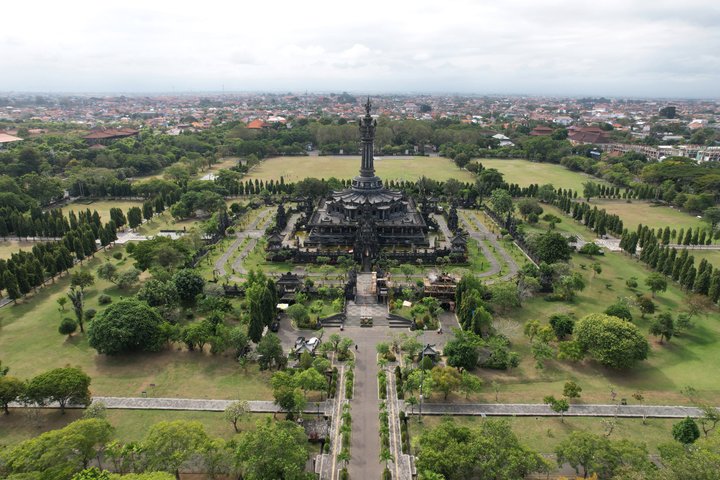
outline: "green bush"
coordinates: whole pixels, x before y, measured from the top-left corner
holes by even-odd
[[[112,298],[108,295],[106,294],[102,294],[98,296],[98,304],[101,305],[107,305],[111,303],[112,303]]]
[[[117,251],[112,254],[113,258],[117,260],[121,260],[123,257],[123,255],[121,251]]]

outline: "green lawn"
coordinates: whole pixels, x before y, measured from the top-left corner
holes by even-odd
[[[708,262],[714,266],[714,268],[720,268],[720,250],[689,250],[689,253],[695,257],[696,265],[704,258],[708,260]]]
[[[29,251],[38,242],[28,241],[7,240],[3,241],[0,241],[0,259],[9,259],[12,253],[16,253],[21,250]]]
[[[479,159],[475,161],[480,163],[486,168],[494,168],[503,174],[506,182],[518,184],[522,187],[532,184],[553,184],[555,188],[569,188],[582,192],[582,184],[590,180],[596,183],[608,183],[600,179],[580,172],[573,172],[558,164],[532,162],[521,159]]]
[[[549,454],[554,452],[555,447],[573,431],[582,430],[601,435],[605,434],[603,419],[566,417],[563,423],[560,418],[552,417],[491,417],[495,419],[504,419],[510,422],[513,430],[523,444],[541,453]],[[657,445],[673,442],[671,433],[672,425],[678,421],[674,419],[649,419],[643,424],[642,419],[634,419],[618,418],[614,429],[609,438],[613,440],[625,439],[646,444],[651,454],[658,454]],[[413,443],[425,429],[434,427],[444,420],[444,417],[434,416],[424,416],[422,424],[417,423],[415,416],[409,423]],[[484,420],[480,417],[458,417],[451,417],[455,423],[471,427],[479,427]]]
[[[312,156],[294,157],[276,157],[265,160],[253,168],[246,178],[252,180],[257,179],[265,181],[273,179],[278,181],[282,175],[287,183],[299,181],[307,177],[348,179],[358,175],[360,156]],[[439,157],[414,157],[410,158],[376,157],[375,166],[377,174],[386,182],[393,180],[415,181],[423,176],[441,181],[453,178],[463,182],[474,182],[474,176],[470,172],[458,168],[450,159]]]
[[[202,352],[189,352],[178,347],[155,353],[110,357],[99,355],[89,346],[83,334],[77,334],[69,339],[57,333],[57,326],[62,316],[69,316],[72,312],[59,313],[55,299],[66,294],[69,284],[68,276],[16,305],[0,309],[0,349],[4,365],[10,366],[12,374],[22,378],[28,378],[49,369],[69,365],[78,365],[93,378],[91,390],[94,395],[121,396],[139,396],[143,391],[153,397],[169,396],[228,399],[232,398],[255,399],[270,399],[271,393],[267,382],[269,374],[258,371],[255,365],[250,366],[247,373],[243,373],[230,355],[213,356]],[[103,309],[96,304],[99,293],[105,293],[116,299],[130,295],[105,281],[96,278],[96,284],[88,289],[86,308]],[[94,271],[106,254],[98,254],[94,260],[85,263],[84,267]]]
[[[148,222],[143,223],[141,226],[137,227],[136,232],[141,235],[151,236],[160,232],[160,230],[190,230],[201,222],[199,219],[191,219],[175,220],[167,209],[166,211],[159,215],[155,216]]]
[[[593,259],[577,255],[573,256],[573,268],[585,277],[587,286],[572,303],[560,302],[548,302],[541,298],[529,299],[522,307],[504,316],[496,316],[495,323],[499,331],[509,337],[522,358],[520,367],[509,372],[481,370],[479,374],[487,384],[496,381],[500,383],[500,402],[540,402],[546,394],[561,395],[564,382],[574,380],[583,387],[582,402],[603,403],[610,401],[611,387],[622,397],[633,403],[631,394],[642,390],[648,403],[661,404],[686,404],[690,401],[679,393],[682,388],[690,384],[700,392],[700,398],[715,403],[720,402],[720,385],[714,376],[708,373],[720,368],[720,357],[716,354],[720,346],[720,315],[717,310],[695,317],[696,328],[664,344],[659,344],[654,337],[648,336],[651,346],[650,358],[628,371],[616,371],[602,367],[588,360],[580,364],[550,360],[544,370],[537,370],[531,354],[529,342],[522,332],[523,323],[536,318],[545,324],[552,313],[569,313],[578,318],[590,313],[601,312],[619,298],[627,298],[631,303],[636,294],[625,286],[625,280],[636,276],[640,284],[639,292],[646,293],[643,280],[650,272],[640,262],[620,253],[610,253]],[[656,301],[659,311],[668,311],[676,314],[684,309],[684,295],[675,284],[670,284],[667,291],[658,295]],[[642,332],[648,332],[650,318],[641,319],[639,310],[633,305],[631,309],[636,323]],[[602,273],[596,275],[588,265],[595,262],[601,265]],[[487,391],[484,400],[491,401],[491,392]]]
[[[668,226],[676,229],[692,227],[708,228],[710,226],[706,222],[680,210],[664,206],[656,206],[648,202],[633,199],[632,203],[628,203],[624,200],[592,199],[590,203],[591,206],[597,206],[599,210],[604,208],[608,213],[613,213],[619,215],[623,221],[625,227],[631,229],[635,228],[639,224],[647,225],[652,228],[664,227]]]
[[[555,224],[555,231],[567,235],[574,235],[587,241],[591,241],[597,238],[594,232],[590,231],[583,225],[577,222],[553,205],[541,204],[544,213],[540,215],[540,221],[536,224],[523,223],[522,227],[528,233],[545,233],[549,228],[549,223],[541,219],[547,214],[551,214],[561,219],[561,222]]]

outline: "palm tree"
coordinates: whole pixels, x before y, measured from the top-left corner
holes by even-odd
[[[337,456],[337,460],[344,462],[344,466],[347,467],[349,460],[350,462],[351,456],[347,447],[343,447],[341,451]]]
[[[385,464],[385,468],[388,469],[388,463],[392,461],[394,461],[394,456],[393,456],[388,448],[382,448],[380,454],[380,462],[384,462]]]
[[[73,306],[73,309],[78,320],[78,323],[80,327],[80,331],[84,334],[83,317],[83,312],[84,296],[82,291],[72,287],[67,294],[68,298],[70,299]]]

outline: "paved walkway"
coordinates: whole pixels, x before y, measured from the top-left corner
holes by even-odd
[[[564,416],[585,417],[610,417],[647,418],[671,418],[698,417],[702,416],[702,411],[697,407],[646,405],[576,404],[572,404]],[[542,404],[451,404],[427,403],[422,406],[423,415],[491,416],[560,416],[560,414],[552,411],[548,405]],[[417,406],[413,412],[404,405],[407,413],[418,414]]]
[[[413,476],[413,461],[410,455],[402,453],[401,426],[399,414],[402,409],[401,401],[397,397],[396,381],[394,371],[394,366],[390,366],[387,370],[387,388],[388,386],[387,406],[389,415],[390,437],[390,450],[394,460],[391,462],[390,469],[392,474],[392,478],[396,480],[412,480]]]
[[[377,366],[375,345],[382,339],[377,335],[378,329],[371,333],[369,329],[362,329],[358,327],[355,333],[366,332],[368,334],[354,335],[350,336],[357,342],[358,348],[356,356],[354,396],[351,402],[353,420],[351,438],[351,460],[348,467],[350,478],[357,479],[380,479],[382,472],[382,466],[379,459],[380,452],[378,394]]]
[[[176,410],[199,411],[223,411],[235,400],[220,400],[173,398],[118,397],[95,396],[92,401],[104,403],[108,409],[132,409],[155,410]],[[248,401],[251,413],[277,413],[281,412],[280,408],[272,401]],[[332,402],[321,401],[318,408],[315,402],[309,402],[305,412],[315,414],[319,411],[329,415],[328,410],[332,408]],[[25,404],[15,403],[10,407],[25,407]],[[59,408],[58,404],[50,404],[45,408]],[[66,408],[83,408],[75,406],[70,406]]]
[[[250,254],[255,247],[258,241],[264,234],[265,230],[273,217],[270,213],[273,207],[265,207],[259,211],[254,220],[244,229],[236,233],[236,239],[215,262],[214,269],[222,276],[227,274],[226,266],[233,255],[246,239],[250,239],[245,245],[231,266],[233,274],[242,274],[246,273],[243,263],[244,259]],[[233,277],[233,281],[243,281],[237,277]]]
[[[500,272],[502,267],[496,255],[501,255],[504,262],[508,267],[508,272],[496,280],[492,280],[485,283],[492,283],[495,281],[505,281],[515,276],[519,269],[517,264],[510,254],[506,251],[504,247],[497,239],[495,235],[491,233],[483,223],[476,218],[472,211],[460,210],[459,215],[460,222],[467,231],[470,237],[476,240],[484,255],[490,264],[490,269],[474,276],[479,277],[485,277],[494,275]],[[495,247],[491,250],[487,243]]]
[[[352,402],[354,416],[352,443],[353,452],[364,457],[361,453],[363,444],[367,448],[377,447],[376,455],[372,459],[377,459],[379,454],[378,424],[377,365],[374,345],[381,340],[375,333],[381,329],[358,329],[368,335],[353,335],[359,346],[356,364],[355,396]],[[698,407],[655,405],[572,404],[564,416],[587,417],[669,418],[702,417],[702,412]],[[493,416],[561,416],[544,404],[478,404],[424,403],[422,415]],[[223,411],[234,400],[219,400],[175,398],[113,397],[95,396],[92,401],[101,401],[110,409],[184,410],[189,411]],[[248,401],[252,413],[280,413],[279,407],[271,401]],[[334,402],[322,401],[319,405],[319,411],[331,415]],[[416,406],[413,411],[400,400],[397,406],[409,414],[419,414]],[[310,402],[304,412],[315,414],[318,410],[315,402]],[[22,408],[27,406],[16,402],[11,404],[10,408]],[[44,408],[59,408],[58,404],[50,404]],[[75,405],[66,408],[82,408]]]

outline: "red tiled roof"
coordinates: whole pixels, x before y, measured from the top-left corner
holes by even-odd
[[[246,127],[246,128],[251,129],[260,129],[268,127],[268,124],[264,121],[260,119],[258,119],[251,121]]]
[[[606,135],[605,131],[604,131],[598,127],[584,127],[572,132],[568,133],[568,139],[574,142],[583,143],[590,143],[594,144],[605,143],[609,143],[609,140]]]
[[[115,129],[107,129],[95,130],[82,138],[90,140],[99,139],[106,139],[118,137],[126,137],[136,135],[139,133],[138,131],[133,129],[127,128],[119,128]]]
[[[530,133],[531,136],[542,136],[551,135],[553,131],[553,129],[549,127],[541,126],[536,126]]]

